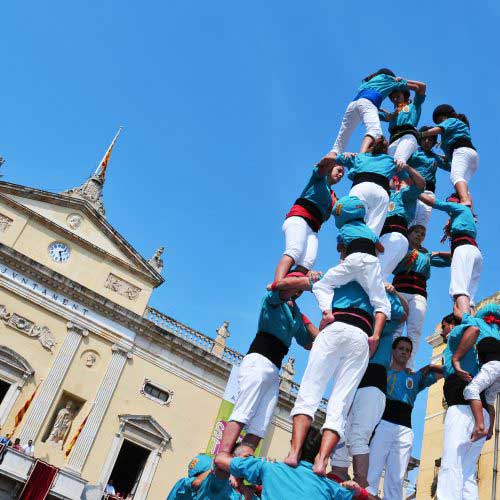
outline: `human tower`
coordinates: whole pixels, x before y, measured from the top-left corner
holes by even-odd
[[[258,493],[267,499],[332,498],[376,498],[384,469],[384,499],[402,500],[403,483],[413,443],[411,412],[418,393],[444,376],[444,395],[448,404],[437,490],[438,500],[478,499],[475,466],[485,440],[491,437],[495,398],[500,386],[500,307],[492,304],[475,311],[474,300],[482,268],[482,256],[476,240],[477,230],[469,184],[478,167],[478,155],[472,141],[469,120],[446,103],[433,110],[434,126],[418,126],[427,88],[424,83],[399,77],[385,67],[366,77],[346,111],[332,150],[318,162],[299,197],[286,215],[283,226],[285,249],[262,303],[256,335],[238,370],[239,392],[232,415],[227,424],[213,469],[188,498],[251,498]],[[279,371],[293,339],[310,353],[293,410],[292,447],[282,463],[252,457],[266,433],[279,397]],[[413,371],[427,305],[427,285],[432,267],[451,267],[450,290],[454,310],[442,319],[442,336],[447,343],[442,365],[428,365]],[[335,221],[340,262],[323,274],[314,270],[319,232],[331,215]],[[432,209],[448,214],[444,238],[451,240],[450,252],[430,252],[422,246]],[[305,290],[313,292],[323,316],[318,329],[299,309],[296,301]],[[453,192],[444,202],[435,196],[437,168],[449,171]],[[313,425],[317,409],[329,382],[332,386],[321,431]],[[351,135],[361,122],[366,130],[358,153],[345,152]],[[346,172],[352,186],[348,196],[337,199],[331,186],[340,182]],[[394,104],[391,111],[380,108],[386,97]],[[205,493],[218,481],[224,481],[217,493]],[[388,122],[389,141],[383,136],[381,121]],[[444,157],[434,152],[439,137]],[[354,482],[347,474],[352,460]],[[260,492],[242,482],[261,485]],[[246,433],[241,443],[236,444],[243,429]]]

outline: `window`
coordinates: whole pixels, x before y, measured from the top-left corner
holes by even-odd
[[[173,391],[164,388],[155,383],[151,382],[149,379],[145,379],[142,388],[140,392],[147,397],[161,404],[166,406],[170,405],[173,395]]]

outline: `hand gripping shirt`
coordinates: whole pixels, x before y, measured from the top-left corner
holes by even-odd
[[[455,370],[452,363],[452,357],[459,345],[462,338],[463,334],[468,327],[477,325],[469,323],[463,323],[454,327],[448,336],[447,345],[443,353],[443,370],[445,379],[448,379],[450,376],[455,374]],[[478,374],[479,368],[479,361],[478,361],[476,348],[472,347],[460,361],[462,369],[468,372],[473,377]]]
[[[312,470],[312,466],[309,462],[301,461],[296,469],[280,462],[271,462],[261,458],[250,457],[244,458],[232,458],[230,465],[230,472],[234,477],[246,479],[250,483],[263,485],[261,500],[301,500],[310,499],[319,500],[323,499],[350,500],[354,497],[354,492],[346,489],[334,481],[317,475]]]
[[[476,225],[471,208],[462,204],[453,202],[446,202],[436,199],[434,202],[434,208],[438,210],[443,211],[449,214],[451,223],[450,230],[452,237],[457,234],[464,234],[469,236],[472,238],[476,238],[477,234]]]
[[[409,177],[408,173],[404,170],[398,173],[396,171],[397,167],[392,157],[386,154],[380,154],[374,155],[371,153],[360,153],[353,156],[346,156],[342,154],[336,157],[336,163],[344,166],[349,169],[348,178],[352,180],[359,174],[364,173],[373,173],[381,175],[385,177],[389,180],[396,174],[401,180],[405,180]]]
[[[390,198],[387,217],[399,216],[404,218],[409,225],[412,222],[415,216],[416,207],[418,198],[423,191],[412,184],[411,186],[403,187],[397,191],[391,190]]]
[[[379,108],[384,99],[395,90],[408,90],[407,81],[403,79],[397,81],[395,77],[384,74],[380,74],[367,81],[362,83],[362,85],[358,87],[358,92],[353,101],[362,98],[366,98]]]
[[[465,139],[471,142],[470,128],[463,122],[456,118],[448,118],[436,126],[442,129],[442,133],[441,148],[444,152],[447,158],[451,161],[452,151],[451,146],[459,139]]]
[[[433,192],[435,190],[436,176],[436,172],[438,168],[448,171],[452,170],[450,162],[444,159],[439,155],[432,151],[426,153],[420,146],[412,155],[407,162],[407,163],[423,176],[427,183],[432,187],[434,187]]]
[[[389,121],[389,131],[391,132],[395,127],[404,126],[412,126],[416,128],[419,122],[421,114],[421,107],[426,97],[425,95],[415,94],[414,100],[410,103],[403,106],[398,110],[396,109],[391,113],[383,111],[379,111],[379,116],[382,121]]]

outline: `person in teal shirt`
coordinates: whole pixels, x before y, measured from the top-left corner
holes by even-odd
[[[474,306],[474,298],[478,287],[482,269],[483,258],[476,241],[477,230],[474,216],[471,208],[460,203],[458,196],[454,193],[444,202],[424,194],[420,197],[422,201],[438,210],[448,213],[450,218],[446,231],[446,236],[450,236],[452,257],[451,268],[451,275],[449,292],[454,302],[454,307],[464,313],[471,314],[471,305]]]
[[[180,479],[177,481],[167,497],[167,500],[192,500],[201,484],[211,471],[212,465],[212,459],[209,455],[202,453],[193,458],[188,465],[188,476]]]
[[[331,186],[339,182],[344,174],[344,168],[339,165],[323,167],[314,166],[310,179],[290,210],[287,214],[282,229],[285,236],[285,250],[279,261],[275,272],[274,281],[280,280],[289,272],[293,265],[297,265],[295,270],[306,272],[312,269],[316,260],[318,249],[318,233],[323,223],[329,219],[336,197]]]
[[[418,135],[417,128],[421,113],[421,107],[425,99],[426,84],[421,82],[414,82],[417,87],[413,101],[410,98],[410,91],[398,89],[391,92],[389,97],[394,105],[394,111],[391,113],[384,110],[380,110],[379,115],[381,120],[389,122],[390,142],[388,153],[396,159],[406,163],[410,156],[414,153],[418,146]]]
[[[403,483],[413,444],[413,436],[411,416],[416,397],[422,391],[437,381],[442,375],[442,366],[428,365],[415,372],[409,372],[406,367],[412,352],[412,341],[407,337],[397,337],[392,343],[392,363],[387,375],[387,396],[385,409],[380,423],[376,429],[370,444],[369,468],[368,473],[368,491],[375,495],[378,491],[380,479],[385,467],[384,486],[384,499],[394,500],[403,498]]]
[[[466,116],[462,114],[457,114],[452,106],[444,104],[436,107],[433,113],[433,121],[438,125],[421,133],[422,138],[432,136],[441,135],[441,147],[451,165],[450,179],[459,196],[460,202],[468,206],[472,206],[472,202],[469,190],[469,184],[471,179],[478,167],[478,155],[476,150],[472,143],[470,132],[470,125]]]

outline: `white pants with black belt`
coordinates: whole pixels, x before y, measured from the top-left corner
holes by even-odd
[[[276,365],[264,356],[257,353],[250,353],[245,356],[240,365],[238,375],[238,395],[229,421],[234,421],[244,424],[247,433],[264,438],[277,404],[279,391],[279,371]]]
[[[469,405],[455,405],[448,408],[444,423],[443,446],[441,465],[438,476],[437,495],[437,500],[478,500],[478,491],[476,477],[476,467],[481,451],[486,439],[485,437],[473,443],[470,438],[474,427],[474,419]],[[483,410],[486,428],[489,426],[489,415]]]
[[[482,265],[483,259],[480,250],[475,246],[467,243],[456,248],[453,254],[451,265],[451,275],[449,293],[453,300],[454,296],[465,295],[469,297],[471,305],[475,305],[474,298],[477,290],[482,269]]]
[[[308,270],[312,269],[316,260],[318,249],[318,238],[317,233],[312,230],[304,218],[296,216],[291,216],[284,221],[282,228],[285,235],[285,248],[284,255],[291,257],[296,265],[300,265]]]
[[[407,254],[409,245],[408,240],[404,235],[398,232],[384,233],[380,238],[380,242],[384,247],[384,252],[378,255],[381,267],[382,277],[383,281],[387,282],[392,274],[393,271],[405,256]]]
[[[432,211],[432,207],[426,204],[420,200],[417,201],[416,209],[414,219],[411,225],[420,225],[426,227],[428,225]],[[431,196],[434,201],[435,195],[433,191],[426,190],[422,193],[428,196]]]
[[[408,427],[381,420],[376,429],[370,444],[370,448],[369,467],[367,479],[369,484],[367,491],[373,495],[377,495],[381,476],[385,467],[384,486],[384,500],[403,500],[403,484],[413,444],[413,431]]]
[[[366,211],[365,220],[367,226],[378,236],[380,236],[387,214],[387,210],[389,205],[389,196],[386,190],[379,185],[373,182],[362,182],[352,187],[349,193],[350,196],[356,196],[362,201],[365,206]]]
[[[388,150],[388,154],[396,160],[400,160],[406,163],[412,155],[418,148],[418,144],[417,140],[413,134],[406,134],[401,137],[390,144]]]
[[[354,326],[338,321],[329,325],[319,333],[313,344],[294,407],[291,412],[292,417],[300,414],[307,415],[313,419],[322,398],[328,382],[333,379],[332,391],[328,401],[325,423],[321,429],[328,429],[336,432],[342,441],[345,437],[345,428],[347,415],[352,403],[356,390],[368,364],[369,354],[368,337],[364,331]]]
[[[343,153],[346,149],[350,137],[359,123],[362,121],[366,129],[366,135],[370,136],[375,139],[383,134],[377,107],[369,100],[364,97],[352,102],[348,105],[344,115],[340,129],[334,145],[332,151],[338,154]]]
[[[368,454],[370,451],[369,445],[374,429],[380,421],[385,408],[386,398],[384,393],[379,389],[375,387],[363,387],[356,390],[352,405],[347,416],[346,431],[346,440],[337,445],[331,457],[331,462],[332,466],[348,468],[350,463],[349,456],[354,456]]]

